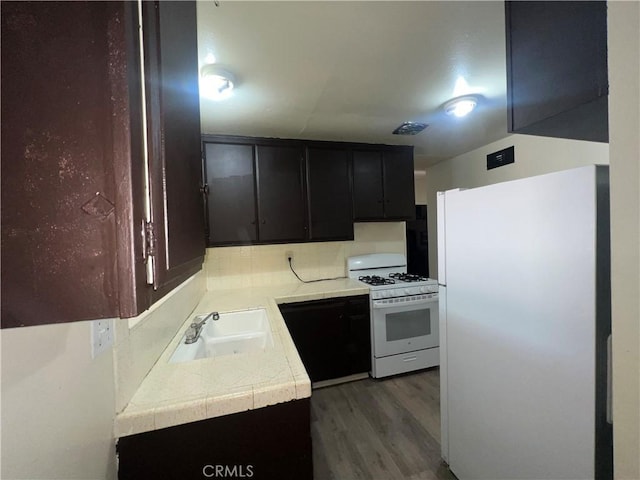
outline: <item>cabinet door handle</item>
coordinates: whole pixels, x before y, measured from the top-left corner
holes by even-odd
[[[266,220],[262,220],[262,222],[261,222],[263,225],[266,224]]]

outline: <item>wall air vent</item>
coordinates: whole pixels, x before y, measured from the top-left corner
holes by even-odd
[[[396,135],[415,135],[419,133],[429,126],[423,123],[411,122],[404,122],[393,131],[392,133]]]

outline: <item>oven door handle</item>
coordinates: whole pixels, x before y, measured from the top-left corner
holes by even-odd
[[[373,300],[372,305],[372,309],[384,309],[400,307],[407,306],[415,307],[416,306],[425,306],[439,302],[438,301],[438,297],[434,297],[425,299],[407,302],[396,302],[390,303],[385,300]]]

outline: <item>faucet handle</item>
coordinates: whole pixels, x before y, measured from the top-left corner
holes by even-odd
[[[192,323],[185,333],[185,343],[188,344],[194,343],[198,339],[198,335],[199,333],[197,325],[194,323]]]
[[[212,319],[215,321],[219,320],[220,316],[218,312],[217,311],[213,311],[211,315],[212,315]]]
[[[191,327],[195,328],[197,329],[202,327],[205,323],[208,318],[209,317],[204,317],[192,323],[191,322]]]

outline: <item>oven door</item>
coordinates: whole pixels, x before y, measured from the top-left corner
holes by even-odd
[[[439,329],[438,300],[437,295],[417,295],[419,296],[385,299],[372,301],[372,329],[374,356],[378,358],[413,351],[437,347],[439,342]]]

